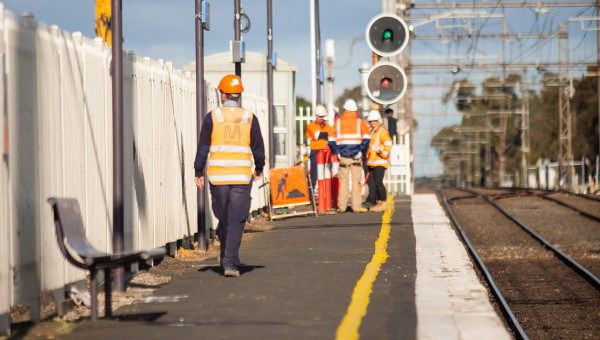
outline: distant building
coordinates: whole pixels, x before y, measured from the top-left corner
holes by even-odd
[[[273,81],[274,129],[274,143],[275,167],[286,167],[294,164],[296,151],[295,138],[296,134],[295,113],[295,100],[296,96],[295,89],[295,78],[297,67],[278,58],[273,73]],[[255,95],[266,100],[268,96],[267,91],[267,59],[265,54],[246,51],[245,61],[242,65],[242,81],[246,94]],[[224,52],[204,57],[204,76],[206,81],[216,86],[225,74],[235,74],[235,65],[230,60],[230,52]],[[195,72],[195,61],[183,67],[184,71]],[[269,126],[261,126],[262,129],[268,131]]]

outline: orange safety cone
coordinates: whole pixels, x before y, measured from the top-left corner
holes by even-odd
[[[328,150],[320,150],[317,155],[318,183],[319,190],[318,191],[318,212],[323,212],[331,210],[331,163],[328,162],[330,151]]]
[[[317,154],[317,168],[318,178],[317,182],[318,188],[318,212],[322,213],[326,211],[325,206],[325,175],[324,153],[321,149]]]
[[[336,154],[333,154],[331,158],[332,160],[332,180],[331,189],[332,203],[333,209],[337,209],[338,207],[339,182],[338,172],[339,168],[339,162]]]
[[[331,184],[332,170],[331,157],[331,153],[329,149],[323,152],[325,153],[324,159],[325,165],[325,210],[327,211],[332,210],[331,205]]]

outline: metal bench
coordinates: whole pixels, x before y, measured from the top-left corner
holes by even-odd
[[[154,257],[160,257],[166,255],[166,248],[162,247],[143,252],[116,254],[108,254],[95,248],[86,237],[78,201],[72,198],[62,198],[52,197],[47,200],[52,207],[58,244],[61,252],[68,261],[77,267],[88,270],[90,274],[90,291],[92,320],[98,320],[98,303],[97,299],[98,287],[97,270],[104,270],[105,276],[105,316],[112,317],[111,304],[111,269],[140,261],[144,261]]]

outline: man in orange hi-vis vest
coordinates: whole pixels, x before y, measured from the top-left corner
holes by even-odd
[[[315,111],[315,120],[308,124],[306,130],[306,138],[310,145],[310,174],[313,194],[315,193],[314,189],[318,179],[317,162],[317,155],[320,150],[329,150],[328,141],[329,133],[331,130],[331,126],[324,120],[327,115],[327,111],[323,105],[317,105]]]
[[[240,264],[239,253],[243,231],[250,208],[252,181],[261,178],[265,162],[264,144],[258,120],[251,111],[241,108],[239,103],[243,89],[240,77],[233,75],[226,75],[219,84],[220,99],[223,106],[213,110],[207,115],[202,125],[195,163],[195,183],[200,190],[204,189],[205,181],[204,170],[207,166],[206,175],[210,184],[212,200],[212,209],[219,222],[217,228],[220,244],[219,264],[223,267],[225,276],[238,277],[240,273],[238,268]],[[252,156],[254,160],[254,173],[252,169]]]
[[[351,205],[353,212],[367,212],[361,203],[360,184],[362,172],[362,159],[366,152],[369,144],[370,136],[370,132],[367,123],[358,117],[358,108],[356,102],[352,99],[347,99],[344,104],[344,111],[341,118],[335,122],[329,135],[329,140],[328,144],[333,153],[337,154],[339,162],[338,176],[340,184],[338,198],[338,212],[342,213],[346,212],[348,201],[348,190],[349,174],[352,178],[351,193]]]
[[[369,170],[369,179],[368,184],[369,190],[368,201],[376,202],[375,206],[371,207],[369,211],[382,212],[387,210],[387,194],[386,189],[383,183],[384,174],[389,165],[389,159],[392,146],[392,140],[388,132],[381,123],[381,115],[379,111],[375,110],[371,110],[367,118],[372,128],[371,138],[367,154],[366,164]]]

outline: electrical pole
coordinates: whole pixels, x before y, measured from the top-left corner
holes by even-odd
[[[561,188],[563,181],[569,189],[572,183],[571,178],[571,165],[573,157],[572,150],[572,114],[570,108],[570,100],[573,95],[572,83],[569,81],[568,68],[563,72],[563,68],[559,67],[559,87],[558,85],[559,108],[559,180],[558,184]],[[559,61],[568,62],[568,24],[562,23],[559,26]]]
[[[508,120],[508,114],[502,112],[499,117],[500,121],[499,142],[496,151],[498,155],[498,182],[499,186],[503,186],[505,180],[506,166],[506,136]],[[501,90],[504,95],[504,89],[506,85],[506,39],[502,39],[502,86]],[[505,9],[502,7],[502,33],[504,37],[506,34],[506,24]],[[506,99],[503,95],[501,99],[501,110],[506,112]]]
[[[522,187],[527,187],[528,181],[528,169],[529,159],[530,145],[529,122],[529,95],[528,90],[522,88],[522,93],[523,95],[521,107],[522,114],[521,125],[521,157],[522,175],[522,179],[521,183]]]
[[[327,100],[326,100],[328,116],[328,121],[332,126],[334,122],[334,82],[335,76],[334,72],[335,54],[335,41],[329,38],[326,42],[326,51],[327,73],[326,77],[327,95]]]
[[[124,190],[123,167],[123,77],[122,16],[122,0],[113,0],[111,9],[112,15],[112,90],[113,127],[112,129],[113,135],[113,254],[122,254],[124,251]],[[125,291],[124,272],[124,266],[113,269],[113,290],[119,292]],[[111,278],[105,278],[106,281]]]
[[[268,106],[269,128],[269,162],[271,167],[275,167],[274,140],[274,135],[273,131],[274,127],[274,119],[273,96],[273,63],[275,62],[273,54],[272,27],[272,0],[267,0],[267,43],[268,47],[267,56],[267,74],[268,96]]]
[[[207,18],[208,14],[204,12],[203,4],[206,3],[202,0],[195,0],[195,34],[196,42],[195,46],[196,58],[196,102],[197,140],[199,143],[201,129],[205,116],[205,111],[204,100],[205,96],[204,77],[204,43],[203,34],[204,28],[203,18]],[[197,229],[196,240],[200,251],[207,251],[206,225],[205,220],[205,190],[197,189]]]
[[[241,45],[241,27],[240,29],[241,13],[240,15],[241,3],[240,5],[241,0],[234,0],[234,38],[235,42],[239,42],[240,44],[239,49],[243,48]],[[242,73],[241,66],[241,61],[235,61],[235,75],[241,78]]]
[[[316,61],[316,54],[315,45],[316,47],[315,39],[316,41],[315,32],[315,0],[308,0],[310,9],[309,11],[310,19],[310,34],[311,40],[310,49],[311,71],[311,93],[312,97],[311,100],[313,111],[317,104],[317,96]]]
[[[322,66],[320,52],[320,29],[319,6],[319,0],[314,0],[315,6],[314,4],[315,16],[315,52],[316,74],[316,103],[317,105],[321,104],[321,87],[322,79],[321,81]]]
[[[598,129],[597,131],[599,139],[598,142],[598,153],[597,160],[600,159],[600,20],[596,20],[596,31],[597,53],[597,66],[596,70],[597,86],[597,93],[598,115]],[[600,170],[598,167],[598,160],[596,163],[596,186],[600,185]],[[596,16],[600,17],[600,0],[597,0],[596,11]]]

